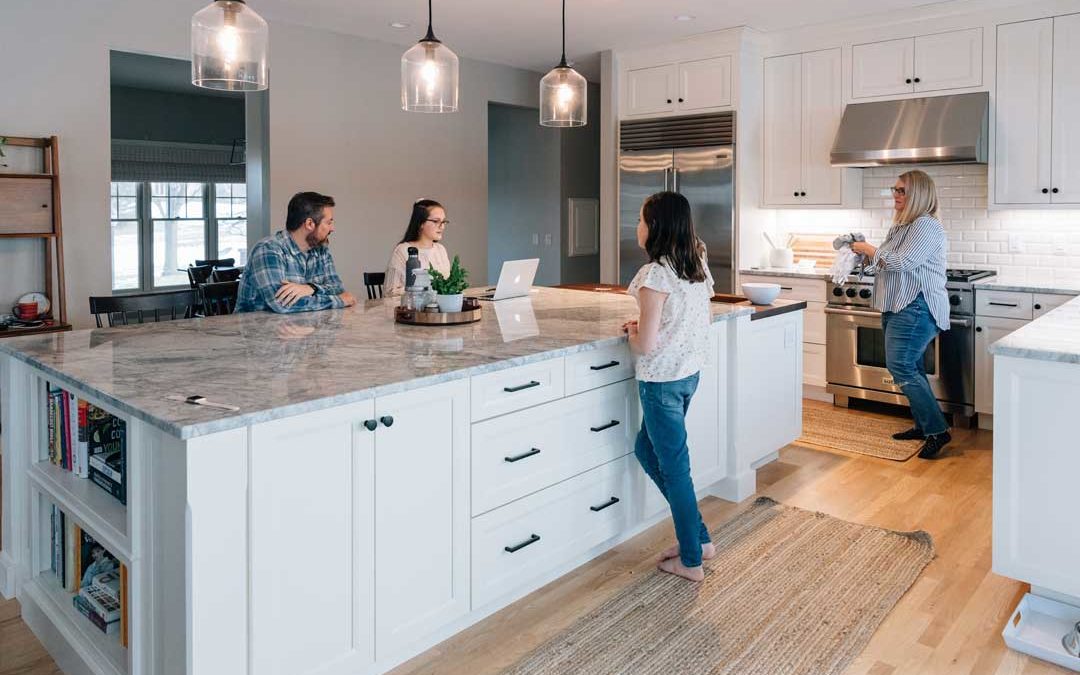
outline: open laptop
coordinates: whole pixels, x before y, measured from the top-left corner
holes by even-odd
[[[539,258],[531,259],[504,261],[496,287],[487,289],[487,292],[482,293],[472,296],[479,300],[500,300],[518,297],[527,296],[533,283],[538,266]]]

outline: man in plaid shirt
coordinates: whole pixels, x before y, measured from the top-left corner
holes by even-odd
[[[337,273],[327,244],[330,234],[334,231],[333,198],[313,192],[299,192],[291,198],[287,210],[286,229],[259,241],[251,250],[239,288],[235,312],[268,311],[288,313],[347,307],[357,303],[356,297],[345,290]]]

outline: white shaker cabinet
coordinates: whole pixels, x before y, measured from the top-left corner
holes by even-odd
[[[1029,321],[1022,319],[980,316],[976,318],[975,339],[975,412],[983,414],[993,414],[994,388],[993,356],[989,351],[989,345],[1026,325]]]
[[[690,114],[725,108],[733,106],[733,57],[724,55],[711,58],[682,61],[625,70],[622,116],[645,116],[665,113]]]
[[[679,85],[675,109],[688,112],[724,107],[732,105],[732,57],[724,56],[715,58],[705,59],[680,63],[678,67],[679,72],[678,79]]]
[[[1080,204],[1080,116],[1080,70],[1080,13],[1054,18],[1054,44],[1052,121],[1051,194],[1050,203]]]
[[[968,29],[879,42],[854,45],[852,51],[852,98],[858,98],[900,95],[983,86],[983,49],[981,28]]]
[[[675,81],[678,76],[678,67],[675,63],[631,70],[626,73],[625,115],[642,115],[674,111],[674,99]]]
[[[914,39],[906,38],[881,42],[854,45],[852,49],[852,98],[908,94],[913,92],[914,46]]]

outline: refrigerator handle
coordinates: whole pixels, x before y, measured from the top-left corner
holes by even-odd
[[[679,170],[676,168],[672,168],[672,187],[671,189],[674,193],[679,191],[678,181],[679,183]]]
[[[672,190],[671,186],[673,182],[671,178],[671,174],[673,171],[672,167],[664,167],[664,191],[670,191]]]

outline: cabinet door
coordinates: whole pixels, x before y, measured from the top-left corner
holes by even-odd
[[[332,663],[350,661],[357,672],[373,661],[372,542],[372,464],[375,433],[364,428],[363,421],[373,418],[373,401],[364,402],[255,425],[251,430],[250,493],[251,672],[288,675],[313,672]]]
[[[1033,295],[1033,303],[1032,307],[1034,320],[1038,318],[1052,310],[1070,301],[1077,296],[1060,294],[1047,294],[1037,293]]]
[[[376,433],[374,502],[375,516],[375,579],[376,657],[382,659],[390,657],[410,644],[468,612],[467,566],[469,523],[467,491],[469,464],[469,387],[466,379],[378,398],[375,411],[380,424]]]
[[[982,85],[983,50],[982,45],[982,28],[971,29],[916,37],[914,44],[914,63],[913,80],[915,93],[955,88],[978,87]]]
[[[691,459],[691,474],[695,482],[695,488],[701,489],[706,479],[711,483],[716,481],[712,477],[720,466],[720,446],[718,441],[720,396],[719,392],[718,369],[722,364],[718,364],[719,346],[718,327],[724,324],[714,324],[710,327],[709,342],[710,362],[700,370],[698,388],[691,400],[686,416],[687,442]]]
[[[1053,57],[1053,19],[1042,19],[998,26],[997,65],[995,179],[995,201],[1000,204],[1028,204],[1049,203],[1051,175],[1052,69]]]
[[[732,73],[731,58],[726,56],[683,63],[679,64],[679,90],[676,109],[687,111],[728,106],[732,105],[732,89],[731,85]]]
[[[777,205],[792,205],[802,203],[798,194],[802,187],[802,57],[798,54],[769,58],[764,61],[764,187],[764,202],[766,206]]]
[[[679,66],[673,64],[627,71],[625,115],[637,115],[673,111],[675,107],[674,100],[675,80]]]
[[[975,412],[993,414],[993,356],[989,351],[989,345],[1029,323],[1026,320],[977,316],[976,321],[975,346]]]
[[[852,49],[852,98],[907,94],[913,92],[914,50],[914,40],[910,38],[882,42],[854,45]]]
[[[1077,112],[1080,108],[1080,77],[1077,73],[1077,66],[1080,62],[1080,13],[1053,19],[1053,129],[1051,203],[1080,204],[1080,119]]]
[[[841,70],[841,50],[837,48],[803,54],[802,59],[802,181],[801,192],[806,192],[805,197],[800,196],[803,203],[822,205],[840,205],[842,201],[842,169],[830,166],[830,156],[837,129],[843,113]]]

